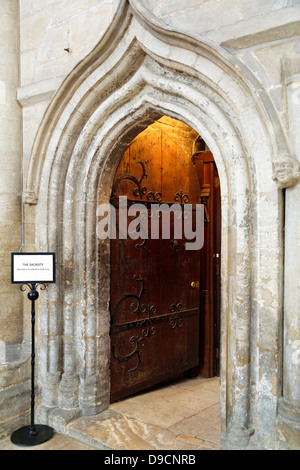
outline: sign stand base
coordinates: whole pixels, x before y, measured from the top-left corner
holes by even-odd
[[[11,436],[11,440],[13,444],[21,446],[33,446],[41,444],[49,440],[53,436],[54,430],[50,427],[46,425],[35,425],[35,429],[33,433],[30,426],[26,426],[19,429],[13,432]]]

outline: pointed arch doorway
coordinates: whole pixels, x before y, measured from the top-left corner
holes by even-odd
[[[144,390],[153,385],[187,375],[211,377],[219,374],[220,296],[220,238],[221,218],[220,187],[217,169],[211,152],[207,151],[205,143],[193,129],[180,121],[164,116],[138,135],[129,145],[122,157],[116,172],[110,202],[116,209],[117,230],[116,237],[111,240],[111,289],[110,293],[111,327],[111,402]],[[183,215],[188,208],[192,208],[192,230],[199,235],[200,227],[196,212],[196,204],[202,204],[204,227],[204,245],[192,244],[188,237]],[[159,234],[150,233],[150,225],[159,229]],[[180,224],[182,237],[178,236],[178,223]],[[163,233],[169,221],[169,233]],[[171,210],[176,207],[179,213]],[[125,209],[126,216],[122,223]],[[126,208],[122,206],[126,200]]]
[[[57,255],[57,284],[47,287],[47,295],[41,298],[40,340],[39,345],[41,402],[46,422],[54,427],[56,418],[64,421],[75,415],[93,415],[107,409],[110,397],[110,273],[109,242],[97,238],[98,206],[109,202],[115,171],[123,153],[132,139],[150,123],[167,114],[192,126],[204,139],[212,151],[218,167],[222,191],[222,275],[220,408],[223,442],[231,448],[246,448],[251,440],[264,443],[275,436],[281,385],[282,265],[282,193],[273,181],[272,164],[278,155],[289,153],[289,146],[280,120],[270,96],[257,79],[239,58],[224,49],[177,32],[163,29],[152,23],[124,0],[109,28],[97,46],[81,61],[63,82],[48,106],[38,130],[32,149],[23,198],[30,220],[36,220],[29,244],[39,251],[55,251]],[[269,334],[264,336],[266,324],[270,326]],[[266,367],[271,357],[273,367]],[[270,274],[275,282],[269,285]]]

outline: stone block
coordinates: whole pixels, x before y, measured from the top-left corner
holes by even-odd
[[[30,11],[34,12],[40,10],[44,8],[49,7],[54,4],[55,5],[56,3],[56,8],[61,8],[64,3],[64,1],[62,0],[30,0],[31,4],[31,9]]]
[[[50,19],[50,10],[47,8],[38,11],[20,19],[20,46],[21,52],[24,51],[38,48],[44,36],[48,26]]]
[[[0,116],[3,117],[10,118],[19,117],[21,114],[21,108],[16,99],[16,91],[14,86],[8,86],[4,81],[0,81]]]
[[[96,44],[100,40],[107,27],[107,24],[112,17],[112,7],[110,3],[105,3],[97,6],[84,15],[80,15],[70,20],[70,48],[73,54],[85,48],[92,48],[96,40]],[[84,37],[82,35],[82,30],[86,31]]]
[[[0,80],[5,82],[6,84],[17,87],[18,83],[19,70],[18,63],[18,57],[17,53],[12,52],[4,50],[1,50],[1,63],[6,65],[0,68]]]
[[[34,83],[35,79],[36,55],[37,53],[35,49],[29,49],[31,50],[26,50],[21,52],[20,57],[20,65],[21,63],[20,72],[20,84],[23,86],[30,85],[28,84]]]
[[[15,12],[9,11],[2,13],[3,8],[1,3],[0,8],[1,19],[0,38],[1,49],[2,48],[8,51],[16,53],[19,47],[19,38],[16,30],[12,35],[12,30],[14,22],[17,18],[17,13]]]
[[[27,425],[30,418],[28,412],[30,405],[30,367],[29,369],[30,361],[19,362],[14,365],[0,365],[0,439],[9,434],[13,431],[24,425]]]
[[[1,327],[0,338],[2,342],[10,344],[22,342],[23,338],[23,320],[16,320],[17,316],[21,317],[22,310],[19,308],[19,315],[12,316],[10,310],[16,307],[11,305],[6,307],[6,302],[3,305],[1,312],[7,319],[11,315],[11,320],[4,320],[0,318],[0,329]],[[8,296],[1,293],[0,297],[4,297],[6,301],[7,299]],[[13,295],[9,298],[13,299]]]
[[[5,226],[10,227],[11,224],[15,224],[18,226],[21,222],[21,203],[20,199],[10,204],[6,204],[1,202],[1,194],[0,197],[0,223],[1,229],[0,227],[1,238],[9,234],[3,233],[2,235],[2,227]],[[14,231],[19,235],[21,231],[20,226],[18,229],[14,226]],[[12,239],[7,238],[2,240],[1,247],[3,246],[2,243],[4,242],[5,244]]]
[[[0,6],[0,12],[1,24],[0,33],[1,55],[3,50],[14,52],[18,52],[18,33],[15,25],[18,21],[19,18],[18,13],[18,0],[2,0]]]
[[[7,153],[16,153],[20,152],[20,142],[19,138],[21,130],[21,123],[19,118],[1,118],[0,135],[0,139],[2,147],[6,150]],[[0,185],[1,190],[5,186]]]
[[[241,0],[241,7],[243,18],[249,18],[254,17],[261,14],[269,13],[276,10],[279,10],[287,5],[285,1],[271,0],[264,0],[263,2],[259,0],[254,0],[250,2],[247,0]]]
[[[59,58],[63,56],[66,60],[68,56],[68,52],[64,50],[69,47],[69,25],[65,23],[57,26],[55,26],[45,31],[42,40],[38,44],[36,56],[36,64],[44,64],[48,62],[52,63]],[[37,77],[35,81],[38,81]],[[47,78],[51,77],[49,75]]]
[[[18,152],[7,152],[3,149],[0,148],[0,159],[1,171],[4,172],[11,172],[15,174],[20,173],[21,171],[20,153]],[[2,203],[2,199],[0,197],[0,204]],[[0,189],[4,190],[4,187]],[[16,202],[14,200],[13,204]]]

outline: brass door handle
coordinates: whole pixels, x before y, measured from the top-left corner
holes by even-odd
[[[199,281],[192,281],[191,283],[191,287],[194,288],[199,288]]]
[[[170,246],[173,251],[176,250],[180,249],[180,244],[178,240],[174,239],[175,240],[171,240],[170,245]]]

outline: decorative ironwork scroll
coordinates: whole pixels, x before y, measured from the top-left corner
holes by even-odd
[[[142,319],[137,322],[130,322],[126,324],[126,329],[130,329],[137,326],[137,325],[142,328],[141,334],[130,337],[129,344],[135,346],[128,354],[124,355],[118,354],[116,350],[116,334],[122,330],[119,325],[112,324],[111,330],[112,340],[112,351],[115,358],[116,359],[121,362],[127,361],[135,356],[137,361],[135,367],[128,370],[128,375],[137,370],[141,362],[140,355],[140,349],[138,348],[145,346],[145,339],[155,334],[156,330],[152,325],[151,327],[150,317],[154,315],[157,307],[148,305],[141,304],[141,298],[145,290],[143,279],[138,279],[134,276],[135,280],[141,283],[141,288],[139,294],[127,293],[123,294],[117,303],[112,316],[113,320],[115,320],[117,312],[121,303],[128,298],[134,299],[134,301],[130,306],[130,311],[136,315],[142,315],[147,314],[147,317]],[[124,329],[124,324],[120,326]]]
[[[179,202],[179,200],[181,204],[190,202],[189,201],[189,196],[186,194],[181,190],[181,191],[176,193],[174,196],[174,200],[177,202]]]
[[[153,202],[161,202],[162,200],[162,196],[161,192],[159,192],[151,191],[147,193],[147,200]]]
[[[185,310],[182,304],[177,302],[169,306],[169,313],[155,316],[156,311],[156,307],[150,304],[146,305],[141,303],[142,296],[145,291],[143,279],[139,279],[134,276],[134,279],[141,284],[141,286],[139,294],[129,293],[124,293],[118,301],[112,315],[111,333],[112,353],[115,359],[121,362],[126,362],[135,356],[136,362],[135,366],[128,370],[128,376],[139,368],[141,361],[140,352],[140,348],[144,346],[147,339],[156,334],[156,325],[169,322],[170,328],[175,331],[183,326],[184,322],[184,318],[190,317],[199,314],[198,308]],[[116,316],[121,305],[127,299],[134,299],[128,310],[136,316],[142,317],[128,322],[119,324],[115,323]],[[132,347],[127,354],[121,354],[117,351],[116,344],[116,338],[118,334],[127,331],[133,331],[139,329],[139,333],[131,336],[127,343]]]
[[[119,176],[115,182],[112,191],[112,199],[116,196],[116,192],[119,185],[123,180],[131,180],[136,186],[136,187],[133,191],[134,196],[138,196],[142,199],[144,195],[145,195],[147,191],[146,187],[142,185],[143,179],[148,177],[147,176],[145,167],[145,163],[141,161],[137,161],[136,163],[140,164],[142,168],[142,174],[140,178],[138,180],[135,176],[128,173],[125,173]]]
[[[170,323],[170,325],[171,329],[175,329],[180,328],[183,326],[183,318],[182,320],[181,316],[175,315],[171,318]],[[180,303],[175,303],[170,306],[169,310],[171,313],[180,312],[183,310],[183,305]]]

